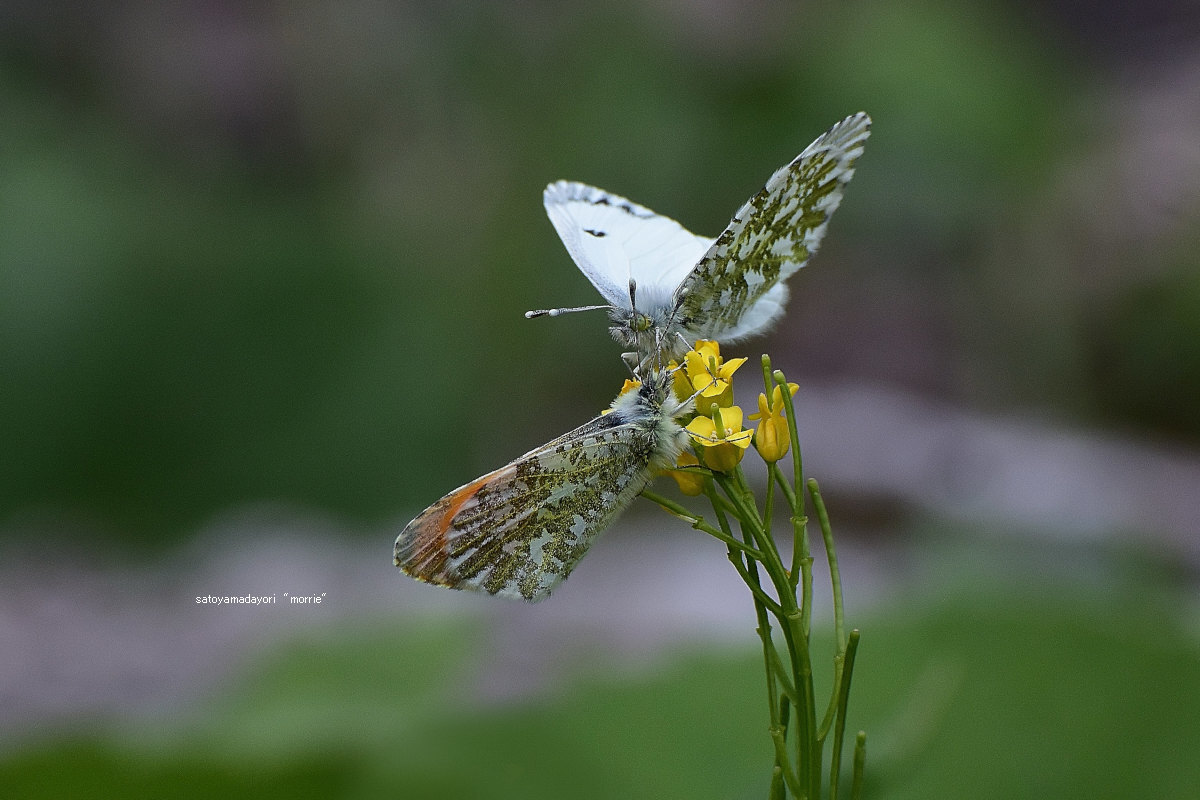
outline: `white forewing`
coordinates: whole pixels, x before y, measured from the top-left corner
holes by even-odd
[[[560,181],[548,186],[543,194],[546,212],[573,260],[609,303],[618,308],[629,308],[629,280],[637,281],[639,296],[669,300],[671,294],[709,248],[715,240],[692,234],[675,221],[622,197],[585,184]]]
[[[543,197],[547,213],[575,262],[610,305],[610,331],[620,344],[634,348],[644,364],[650,357],[679,356],[685,342],[700,337],[730,342],[762,332],[781,316],[788,294],[784,281],[816,254],[870,132],[871,119],[861,111],[835,124],[791,162],[775,172],[761,191],[744,204],[716,240],[693,235],[676,222],[624,198],[584,184],[561,181],[548,186]],[[629,280],[636,281],[637,295],[630,303]]]

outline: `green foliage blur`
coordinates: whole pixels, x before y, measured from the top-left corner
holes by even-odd
[[[405,624],[393,619],[297,640],[263,658],[238,685],[176,717],[50,740],[0,761],[0,788],[25,800],[99,795],[127,798],[202,797],[401,798],[717,798],[765,796],[770,760],[761,685],[746,678],[762,669],[756,648],[677,653],[652,670],[611,676],[586,668],[561,691],[526,702],[479,703],[466,663],[488,640],[470,626]],[[1191,755],[1200,745],[1200,665],[1194,637],[1175,624],[1176,605],[1133,583],[1107,594],[1045,586],[1014,595],[1012,585],[986,581],[936,600],[908,597],[885,613],[858,620],[865,632],[850,707],[849,729],[869,731],[866,798],[972,797],[982,800],[1034,797],[1079,798],[1145,796],[1175,800],[1195,797],[1200,765]],[[814,637],[815,675],[828,685],[831,636]]]
[[[1025,413],[1200,445],[1200,240],[1193,41],[1137,39],[1148,30],[1185,31],[1170,20],[1138,19],[1116,0],[1094,4],[989,0],[549,3],[46,3],[0,2],[0,541],[96,537],[84,558],[161,552],[242,504],[273,503],[339,520],[331,529],[369,531],[407,518],[447,490],[591,417],[614,396],[626,374],[598,313],[525,321],[522,311],[596,301],[541,211],[541,189],[553,179],[581,180],[630,197],[711,236],[766,177],[837,120],[862,109],[874,117],[873,136],[818,257],[795,279],[785,322],[740,354],[769,353],[801,382],[850,377],[985,411]],[[31,724],[0,757],[0,798],[762,797],[769,764],[759,658],[748,618],[745,649],[674,653],[635,675],[579,670],[561,692],[487,705],[474,695],[488,639],[462,620],[436,625],[402,608],[388,618],[316,626],[167,717]],[[1179,622],[1193,598],[1165,593],[1165,570],[1092,589],[1023,583],[1009,560],[996,579],[932,600],[908,597],[864,619],[847,585],[850,622],[863,628],[849,727],[869,731],[866,797],[1195,797],[1200,739],[1196,636]]]
[[[540,189],[559,177],[599,184],[714,235],[763,179],[839,118],[862,109],[875,117],[874,135],[821,255],[794,282],[790,318],[762,348],[794,359],[807,378],[851,373],[990,408],[1044,407],[1071,418],[1200,440],[1196,414],[1170,398],[1200,375],[1194,252],[1195,207],[1147,232],[1132,226],[1120,243],[1093,241],[1107,214],[1121,214],[1104,149],[1123,133],[1106,111],[1116,92],[1085,42],[1025,7],[985,2],[710,4],[453,4],[211,6],[197,3],[157,14],[135,3],[53,13],[26,4],[0,36],[0,502],[5,535],[62,522],[140,547],[173,542],[230,505],[275,500],[369,524],[407,515],[456,484],[594,415],[618,389],[624,372],[598,313],[526,322],[523,310],[595,300],[542,215]],[[1098,166],[1080,194],[1063,175],[1091,158]]]

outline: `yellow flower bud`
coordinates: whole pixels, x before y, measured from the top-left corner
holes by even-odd
[[[770,403],[765,394],[760,393],[758,397],[759,412],[748,416],[752,420],[759,420],[755,431],[754,442],[757,450],[766,462],[773,463],[783,458],[790,449],[790,434],[787,421],[784,415],[784,406],[780,386],[775,386]],[[798,388],[798,384],[788,383],[789,393],[794,395]]]

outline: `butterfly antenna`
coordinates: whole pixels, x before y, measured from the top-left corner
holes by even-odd
[[[547,309],[533,310],[525,312],[524,316],[528,319],[545,316],[556,317],[563,314],[570,313],[603,309],[612,310],[613,306],[605,304],[579,307]]]
[[[685,404],[692,403],[701,395],[704,390],[702,389],[694,392],[688,399]]]

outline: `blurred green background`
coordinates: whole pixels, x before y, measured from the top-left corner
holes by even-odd
[[[526,322],[525,309],[591,303],[595,296],[544,218],[539,194],[549,180],[593,182],[714,236],[769,174],[842,116],[868,110],[874,133],[820,254],[794,280],[787,319],[745,354],[768,353],[800,382],[863,382],[948,406],[1122,437],[1194,462],[1200,427],[1200,14],[1193,3],[943,2],[654,2],[642,3],[0,3],[0,547],[11,574],[37,575],[50,553],[111,569],[171,563],[235,509],[265,504],[328,521],[335,545],[387,553],[396,526],[453,486],[591,417],[614,396],[625,372],[597,314]],[[560,693],[480,712],[455,691],[455,676],[481,660],[473,604],[464,619],[367,618],[336,634],[316,625],[218,682],[174,725],[65,716],[39,735],[36,714],[0,741],[0,782],[22,797],[83,796],[88,785],[120,786],[114,796],[513,797],[734,797],[765,793],[765,745],[749,616],[744,647],[687,645],[649,672],[604,679],[603,658]],[[1200,747],[1194,568],[1152,544],[1063,546],[1056,530],[1023,531],[1019,549],[1048,557],[1039,576],[1007,573],[991,522],[956,522],[952,534],[909,507],[833,484],[831,502],[868,553],[879,536],[912,544],[905,563],[937,562],[935,587],[863,608],[872,624],[861,654],[861,718],[850,721],[883,739],[868,797],[1194,796],[1197,774],[1162,755]],[[0,585],[0,611],[18,628],[31,606]],[[996,568],[979,587],[964,576],[984,551]],[[921,689],[930,669],[957,676],[943,689]]]

